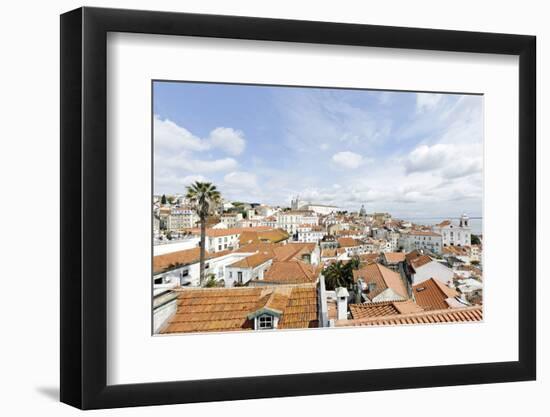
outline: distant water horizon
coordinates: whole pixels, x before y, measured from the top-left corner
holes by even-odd
[[[461,217],[456,217],[450,216],[452,217],[395,217],[404,220],[409,221],[413,223],[422,225],[431,226],[438,224],[445,220],[449,220],[453,221],[453,223],[457,224]],[[483,217],[479,216],[469,217],[469,223],[473,234],[479,235],[483,233]]]

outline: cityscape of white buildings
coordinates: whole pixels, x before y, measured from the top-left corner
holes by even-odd
[[[434,314],[446,322],[463,321],[464,316],[476,322],[482,319],[482,236],[473,236],[469,218],[465,213],[456,220],[449,219],[435,225],[424,225],[393,218],[389,212],[367,213],[363,205],[357,212],[349,212],[334,206],[303,202],[297,197],[292,198],[289,207],[276,207],[258,203],[222,202],[206,221],[205,281],[200,281],[200,218],[182,195],[168,196],[155,196],[153,202],[153,255],[154,327],[156,333],[165,333],[363,325],[378,325],[391,316],[394,323],[431,322]],[[327,290],[332,285],[327,272],[332,265],[344,266],[355,261],[350,283]],[[192,306],[199,297],[205,311]],[[456,309],[461,309],[462,314],[456,315]],[[303,311],[298,315],[297,304]]]

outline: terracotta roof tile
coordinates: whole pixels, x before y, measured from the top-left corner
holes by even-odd
[[[340,246],[341,247],[353,247],[360,246],[361,244],[361,242],[353,238],[347,237],[342,237],[337,239]]]
[[[266,242],[273,243],[278,243],[285,240],[289,238],[288,233],[281,229],[264,230],[259,231],[255,230],[248,230],[244,229],[240,235],[239,240],[240,244],[243,245],[254,243]]]
[[[282,244],[260,243],[252,243],[241,247],[236,252],[261,252],[272,255],[275,261],[302,260],[303,255],[308,255],[315,251],[316,247],[316,243],[292,243]]]
[[[378,253],[369,253],[365,254],[362,254],[358,255],[359,260],[362,262],[367,263],[376,262],[379,260],[380,256]]]
[[[267,308],[281,312],[278,329],[318,327],[317,289],[315,283],[306,285],[208,289],[179,289],[177,312],[169,321],[167,325],[160,333],[211,332],[253,330],[253,320],[249,319],[248,315],[262,308]]]
[[[437,310],[449,308],[449,304],[445,300],[449,298],[453,298],[459,295],[457,291],[445,285],[434,278],[430,278],[430,279],[414,286],[413,287],[413,294],[417,304],[425,310]]]
[[[388,288],[390,288],[397,294],[404,298],[408,297],[405,285],[400,275],[386,267],[377,263],[372,263],[352,272],[355,283],[360,278],[362,278],[366,284],[375,284],[374,290],[366,295],[371,299],[377,296]]]
[[[320,269],[309,264],[295,260],[290,261],[277,261],[273,263],[269,269],[264,275],[264,282],[287,284],[315,283],[320,273]]]
[[[423,309],[410,300],[405,301],[372,303],[354,304],[350,304],[349,308],[353,319],[358,319],[372,317],[377,317],[393,315],[410,313],[423,311]]]
[[[409,263],[414,259],[423,255],[424,254],[420,251],[415,249],[407,254],[405,255],[406,259]]]
[[[195,248],[154,256],[153,261],[153,273],[156,274],[165,272],[171,269],[199,262],[200,258],[200,248]],[[231,251],[221,251],[216,253],[212,253],[206,252],[206,260],[226,255]]]
[[[229,267],[242,268],[254,268],[267,262],[274,257],[264,253],[260,252],[255,254],[248,256],[238,261],[228,265]]]
[[[432,260],[429,256],[425,255],[422,255],[418,257],[411,260],[410,263],[411,265],[415,270],[431,262],[432,262]]]
[[[444,323],[469,322],[475,322],[483,320],[483,311],[481,306],[475,306],[456,309],[435,310],[404,314],[400,314],[378,317],[370,317],[358,319],[344,320],[336,320],[336,326],[373,326],[396,325],[419,324]]]
[[[405,254],[402,252],[388,252],[383,254],[385,261],[389,264],[395,264],[400,262],[404,262],[406,258],[405,259]]]

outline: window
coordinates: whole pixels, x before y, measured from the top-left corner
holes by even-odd
[[[260,330],[269,329],[273,329],[273,316],[269,315],[263,315],[257,318],[257,328]]]
[[[237,274],[238,278],[238,283],[242,284],[243,280],[243,274],[240,270]]]

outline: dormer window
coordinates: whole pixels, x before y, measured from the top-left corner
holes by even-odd
[[[262,330],[273,329],[274,327],[274,323],[273,316],[266,314],[264,314],[257,318],[257,328],[258,330]]]

